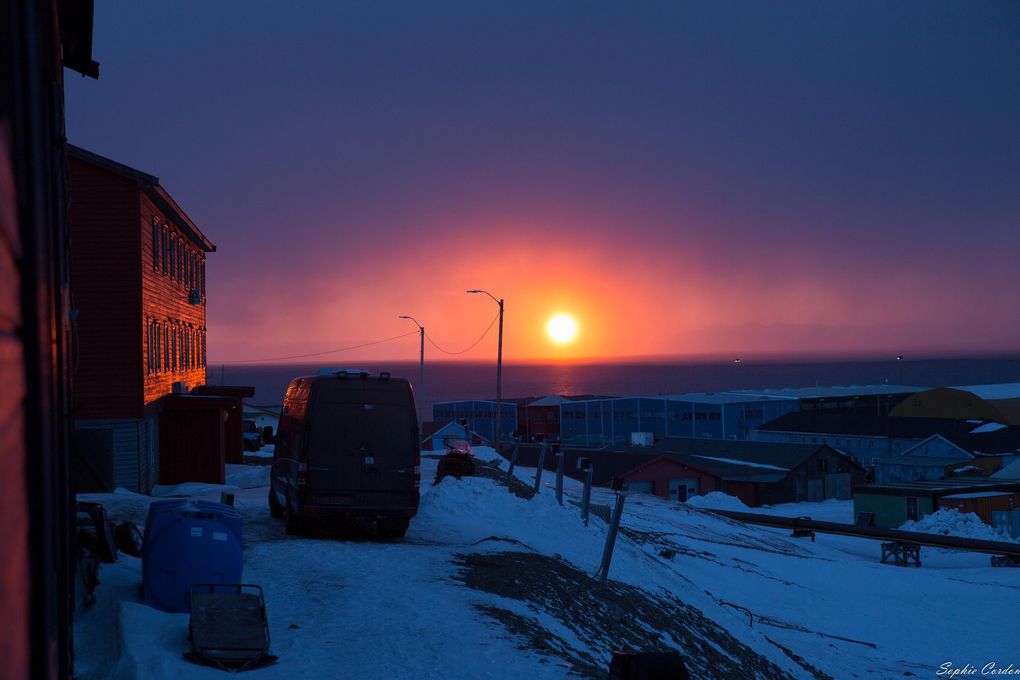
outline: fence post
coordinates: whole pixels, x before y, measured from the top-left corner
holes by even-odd
[[[514,445],[508,470],[508,475],[512,477],[518,460],[519,450],[521,441],[519,436],[514,436]]]
[[[600,587],[605,587],[608,577],[609,570],[614,549],[626,493],[621,489],[617,491],[616,502],[613,513],[610,528],[606,540],[601,565],[599,569],[600,583]],[[614,479],[614,487],[616,483]]]
[[[560,448],[559,444],[553,444],[557,461],[556,476],[556,499],[558,504],[563,505],[563,488],[564,466],[564,453]]]
[[[582,516],[585,526],[588,526],[589,522],[589,512],[593,469],[589,461],[588,467],[584,471],[584,487],[582,499]]]
[[[547,447],[547,443],[543,441],[540,446],[539,459],[535,475],[534,488],[534,493],[539,493],[540,489],[541,479]]]

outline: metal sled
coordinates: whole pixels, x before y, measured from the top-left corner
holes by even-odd
[[[190,594],[191,614],[189,625],[189,636],[193,651],[183,654],[188,660],[233,672],[253,669],[273,662],[278,658],[269,654],[269,633],[263,591],[260,586],[247,584],[201,584],[193,586]]]

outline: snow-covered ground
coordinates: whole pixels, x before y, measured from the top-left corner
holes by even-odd
[[[160,495],[191,494],[214,500],[229,489],[245,519],[245,581],[264,586],[276,665],[249,672],[251,678],[528,678],[597,677],[615,647],[679,647],[688,657],[693,677],[830,678],[935,677],[942,664],[1020,666],[1014,621],[1020,597],[1017,569],[991,568],[986,555],[923,549],[921,569],[879,564],[879,543],[864,539],[818,534],[815,542],[791,538],[786,530],[742,525],[697,508],[642,494],[628,495],[606,592],[589,578],[598,568],[608,528],[595,514],[586,528],[579,517],[580,484],[567,479],[564,507],[554,502],[554,474],[545,473],[541,492],[529,500],[488,478],[447,479],[433,487],[436,460],[425,458],[420,510],[404,540],[384,543],[286,537],[281,522],[270,518],[266,504],[267,466],[229,466],[228,487],[188,485],[159,489]],[[122,555],[116,564],[102,566],[96,604],[75,622],[78,678],[223,678],[222,672],[186,663],[188,615],[161,613],[140,603],[141,560]],[[143,523],[151,497],[120,492],[86,497],[104,503],[114,520]],[[833,521],[850,521],[847,502],[829,501],[754,510]],[[595,488],[592,500],[601,516],[616,500],[612,491]],[[518,468],[515,474],[530,487],[535,470]],[[493,458],[491,450],[479,449],[479,460]]]

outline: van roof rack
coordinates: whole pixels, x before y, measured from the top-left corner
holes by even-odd
[[[339,377],[358,376],[366,377],[370,375],[370,371],[362,369],[336,368],[338,369],[320,369],[317,375],[324,376],[328,376],[335,375]]]

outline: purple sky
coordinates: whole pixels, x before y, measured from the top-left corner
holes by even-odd
[[[475,340],[496,313],[495,304],[463,291],[481,287],[506,298],[506,359],[727,354],[860,354],[1013,352],[1020,346],[1020,266],[1020,4],[1015,2],[551,3],[318,3],[314,8],[262,2],[115,3],[97,0],[94,51],[102,69],[99,82],[67,75],[67,129],[71,142],[155,175],[219,248],[209,261],[210,361],[283,356],[352,345],[415,330],[400,314],[414,314],[444,349],[462,349]],[[550,343],[542,328],[556,311],[578,320],[578,340],[561,348]],[[357,351],[352,358],[414,358],[418,339],[412,336]],[[489,358],[496,348],[493,332],[464,358]]]

